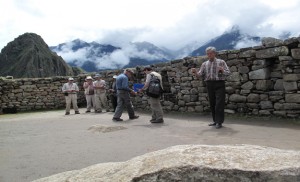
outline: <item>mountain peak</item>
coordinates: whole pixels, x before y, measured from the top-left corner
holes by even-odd
[[[17,78],[24,77],[37,77],[60,76],[64,76],[73,74],[72,68],[65,63],[63,59],[56,54],[52,52],[42,38],[42,37],[34,33],[25,33],[14,39],[14,41],[10,42],[1,50],[0,57],[0,75],[4,76],[9,75],[13,76]]]
[[[242,34],[239,28],[239,26],[235,25],[230,30],[226,31],[221,35],[211,40],[192,52],[190,56],[194,56],[205,55],[205,49],[210,46],[211,46],[215,47],[218,51],[223,50],[228,50],[235,49],[237,44],[242,41],[248,41],[254,43],[252,42],[257,42],[261,39],[258,37],[254,37],[246,34]]]

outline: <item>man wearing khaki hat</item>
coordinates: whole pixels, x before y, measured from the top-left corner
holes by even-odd
[[[83,85],[84,90],[85,88],[85,93],[84,91],[86,98],[87,104],[87,108],[86,113],[92,112],[91,111],[92,108],[96,109],[95,108],[95,102],[94,91],[95,93],[94,89],[93,80],[91,76],[87,76]]]
[[[70,114],[70,110],[71,104],[71,102],[75,111],[75,114],[80,114],[79,111],[77,104],[77,92],[79,92],[79,89],[76,83],[74,83],[74,80],[71,76],[68,80],[68,83],[65,83],[62,88],[62,92],[64,93],[66,101],[66,111],[65,115],[69,115]]]
[[[108,111],[109,111],[108,104],[107,105],[106,88],[106,84],[105,80],[101,79],[102,76],[100,74],[96,74],[95,77],[96,81],[94,81],[95,97],[95,112],[97,113],[101,113],[102,111],[102,107],[107,109],[105,110]]]

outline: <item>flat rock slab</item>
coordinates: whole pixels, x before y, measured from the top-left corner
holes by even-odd
[[[122,126],[112,126],[98,125],[94,125],[89,128],[87,129],[95,133],[102,133],[113,132],[115,131],[127,129],[126,127]]]
[[[284,150],[268,147],[264,147],[252,145],[221,145],[217,146],[203,145],[179,145],[162,150],[151,152],[124,162],[110,163],[104,163],[91,166],[80,170],[70,171],[37,180],[34,182],[84,182],[89,182],[93,181],[102,182],[127,182],[131,181],[134,182],[141,181],[145,182],[156,181],[166,182],[169,181],[184,181],[188,182],[195,181],[229,181],[233,182],[248,181],[300,181],[300,151]]]

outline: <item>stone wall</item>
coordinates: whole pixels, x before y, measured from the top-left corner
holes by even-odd
[[[266,38],[262,40],[262,46],[259,46],[237,50],[222,51],[218,52],[218,57],[225,60],[232,73],[226,80],[226,113],[241,113],[253,115],[273,115],[277,116],[299,118],[300,114],[300,37],[296,38],[291,38],[284,41],[272,38]],[[154,70],[161,73],[163,77],[163,83],[165,90],[162,100],[162,104],[165,111],[194,112],[209,112],[209,105],[206,87],[204,81],[196,79],[191,72],[192,67],[199,68],[202,63],[207,59],[204,55],[197,57],[189,57],[160,64],[152,65]],[[7,108],[15,108],[20,111],[42,109],[64,108],[64,98],[61,92],[61,85],[66,82],[67,77],[53,77],[53,78],[6,80],[0,80],[0,95],[1,93],[0,105],[2,109]],[[133,98],[134,108],[141,109],[150,109],[145,95],[139,95]],[[82,85],[85,75],[75,78],[79,85],[81,90],[79,97],[79,105],[84,106],[85,102],[83,92]],[[136,67],[136,74],[133,82],[140,83],[144,82],[143,67]],[[107,82],[111,85],[112,77],[117,71],[104,71],[102,74]]]

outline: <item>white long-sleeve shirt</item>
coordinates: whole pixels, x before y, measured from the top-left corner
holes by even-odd
[[[67,82],[69,83],[65,83],[62,88],[62,91],[65,92],[71,93],[75,93],[79,91],[79,88],[76,83],[71,83]]]

